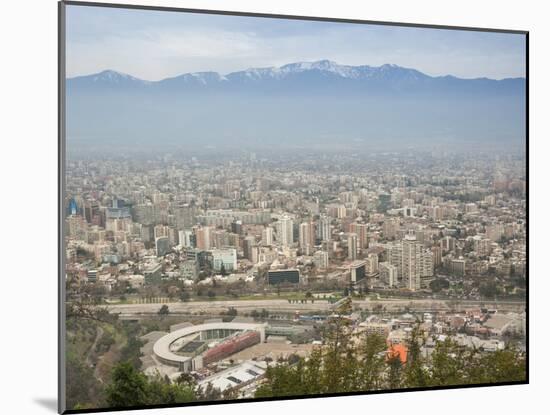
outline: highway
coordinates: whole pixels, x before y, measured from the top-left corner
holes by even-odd
[[[167,303],[171,314],[218,314],[227,310],[231,307],[235,308],[240,314],[257,310],[265,309],[271,312],[293,313],[297,312],[326,312],[333,309],[333,305],[324,300],[316,300],[312,304],[310,300],[306,303],[290,303],[284,299],[259,299],[253,300],[197,301]],[[354,309],[372,310],[376,307],[386,311],[396,312],[408,310],[416,312],[449,311],[453,308],[457,311],[479,307],[495,308],[501,311],[524,311],[526,302],[516,301],[478,301],[470,300],[457,302],[448,300],[434,299],[377,299],[353,300]],[[112,313],[119,313],[126,316],[149,314],[156,314],[163,304],[157,303],[147,304],[116,304],[108,305],[107,309]]]

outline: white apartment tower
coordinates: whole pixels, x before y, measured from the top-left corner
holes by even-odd
[[[323,241],[330,241],[331,237],[331,218],[325,215],[322,215],[319,220],[319,225],[317,229],[318,234],[319,238]]]
[[[264,246],[268,246],[273,245],[273,228],[271,227],[267,227],[263,229],[262,234],[262,243]]]
[[[279,241],[283,247],[287,247],[291,246],[293,242],[293,220],[289,216],[285,215],[280,219],[279,224]]]
[[[396,267],[398,279],[401,281],[401,285],[413,291],[419,290],[424,284],[422,283],[433,276],[433,253],[425,249],[422,243],[418,242],[413,234],[407,234],[403,240],[390,246],[388,254],[388,262],[392,265]]]

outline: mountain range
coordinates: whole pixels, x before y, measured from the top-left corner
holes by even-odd
[[[69,139],[109,141],[128,143],[135,141],[188,145],[239,146],[301,145],[306,146],[338,142],[401,144],[420,140],[422,144],[452,142],[499,141],[520,143],[524,136],[526,82],[524,78],[490,79],[486,78],[464,79],[449,75],[432,77],[415,69],[389,64],[376,67],[341,65],[327,59],[314,62],[297,62],[278,67],[252,68],[223,75],[216,72],[194,72],[155,81],[144,80],[112,70],[67,79],[67,126]]]

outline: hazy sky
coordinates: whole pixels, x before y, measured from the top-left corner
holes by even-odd
[[[215,71],[223,74],[252,67],[280,66],[290,62],[329,59],[341,64],[378,66],[387,63],[414,68],[430,75],[453,75],[466,78],[479,77],[500,78],[525,76],[525,35],[464,31],[305,21],[135,10],[69,5],[67,9],[67,76],[72,77],[112,69],[144,79],[155,80],[194,71]]]

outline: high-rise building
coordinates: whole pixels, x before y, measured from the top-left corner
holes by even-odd
[[[378,212],[383,213],[385,213],[391,206],[391,195],[389,194],[383,193],[378,195]]]
[[[167,235],[169,239],[170,245],[173,246],[177,245],[179,242],[178,236],[179,237],[178,233],[176,229],[172,227],[168,227],[167,231]]]
[[[433,255],[433,259],[434,267],[437,267],[441,265],[442,263],[442,248],[439,246],[433,246],[431,249],[431,251]]]
[[[262,243],[264,246],[268,246],[273,245],[274,234],[273,229],[272,227],[268,226],[269,227],[265,227],[262,231]]]
[[[279,228],[278,237],[279,241],[282,246],[287,247],[291,246],[293,243],[294,232],[293,227],[293,220],[289,216],[285,215],[279,221]]]
[[[231,223],[231,232],[240,235],[242,232],[242,221],[240,220],[236,220]]]
[[[167,237],[161,236],[163,237],[157,237],[155,240],[156,255],[159,257],[166,255],[170,250],[170,245],[169,238]]]
[[[229,245],[229,235],[227,231],[223,229],[216,229],[211,232],[211,247],[219,248],[223,248]]]
[[[329,257],[328,252],[324,251],[316,251],[313,256],[314,265],[318,268],[321,269],[327,269],[329,264]]]
[[[154,237],[155,239],[161,237],[168,237],[168,227],[163,225],[156,225],[154,228]]]
[[[253,258],[254,253],[253,252],[253,248],[255,247],[256,243],[255,237],[251,236],[248,236],[244,238],[243,243],[243,256],[254,263]]]
[[[455,259],[451,260],[450,265],[450,271],[452,275],[459,276],[464,276],[466,271],[466,261],[462,258],[458,258],[460,259]]]
[[[209,250],[211,247],[211,228],[207,226],[203,227],[201,227],[195,228],[196,244],[197,248],[201,250]]]
[[[388,262],[383,262],[379,264],[380,273],[380,277],[383,282],[390,288],[397,286],[398,276],[398,271],[397,267],[393,265]]]
[[[409,233],[402,242],[402,278],[407,288],[413,291],[418,290],[423,286],[423,279],[431,278],[433,275],[433,255],[431,251],[425,251],[423,244],[416,240],[415,236]]]
[[[147,205],[137,205],[133,207],[133,212],[134,220],[139,223],[145,225],[152,225],[154,220],[154,208],[152,204]]]
[[[372,253],[368,255],[367,264],[367,273],[370,274],[374,274],[378,273],[379,269],[379,259],[377,254],[373,253]]]
[[[174,213],[176,222],[176,225],[178,229],[190,228],[196,224],[196,216],[198,212],[197,208],[194,206],[186,205],[182,205],[173,208]]]
[[[477,255],[484,256],[488,255],[491,253],[492,247],[492,242],[489,238],[484,238],[480,235],[477,235],[472,238],[474,246],[474,249]]]
[[[487,238],[494,242],[498,242],[504,235],[504,225],[500,223],[490,225],[486,227],[486,234]]]
[[[348,234],[348,259],[353,260],[357,259],[358,242],[358,238],[357,234],[353,233],[349,233],[351,234]]]
[[[358,246],[359,250],[363,250],[367,249],[368,245],[368,238],[367,234],[368,226],[367,224],[359,223],[354,222],[350,224],[350,232],[355,233],[357,234],[358,238]]]
[[[426,250],[421,242],[417,241],[415,235],[410,233],[405,236],[404,240],[391,245],[388,252],[388,262],[392,265],[396,267],[398,278],[402,286],[414,291],[420,289],[422,286],[427,285],[428,280],[433,276],[433,254],[430,250]]]
[[[455,238],[454,238],[450,236],[446,236],[440,240],[440,245],[444,252],[454,251],[456,245],[455,242],[456,242]]]
[[[191,248],[192,246],[192,231],[190,230],[180,230],[178,233],[179,243],[182,247]]]
[[[299,245],[302,253],[306,255],[310,255],[313,251],[315,243],[315,225],[311,222],[305,222],[300,224],[299,231]]]
[[[325,215],[321,215],[317,229],[318,238],[322,240],[323,241],[330,241],[331,239],[331,218]]]
[[[402,242],[402,277],[407,288],[414,291],[420,289],[421,285],[421,277],[420,273],[422,245],[411,235],[406,235],[405,239]]]
[[[182,278],[187,279],[194,280],[198,275],[199,269],[198,265],[198,261],[194,260],[186,260],[188,261],[183,261],[180,265],[180,274]]]
[[[237,254],[236,249],[217,249],[212,251],[213,269],[216,271],[221,271],[222,267],[227,271],[233,271],[237,269]]]
[[[354,284],[361,281],[362,280],[366,277],[367,271],[366,267],[368,262],[364,261],[354,261],[347,267],[349,267],[350,277],[350,282]]]

